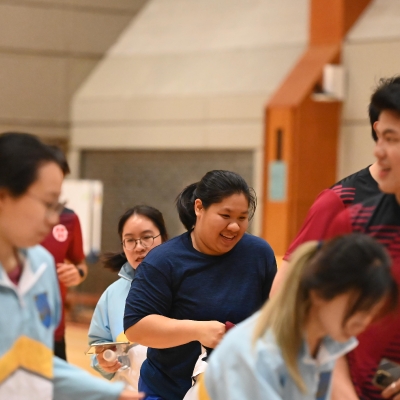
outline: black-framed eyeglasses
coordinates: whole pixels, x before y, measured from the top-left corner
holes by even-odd
[[[138,239],[130,238],[125,238],[121,243],[127,251],[133,250],[136,248],[137,244],[139,241],[141,245],[146,248],[151,247],[154,243],[154,239],[162,235],[161,234],[161,233],[156,236],[147,235],[143,236]]]
[[[51,214],[55,214],[60,215],[62,212],[66,204],[66,201],[62,202],[55,202],[51,203],[46,201],[31,193],[27,193],[28,196],[38,201],[45,207],[46,211],[46,215],[47,217],[51,215]]]

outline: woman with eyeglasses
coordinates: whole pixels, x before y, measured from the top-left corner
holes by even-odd
[[[44,248],[38,245],[58,222],[63,206],[58,200],[63,179],[63,171],[53,151],[33,135],[21,133],[2,133],[0,137],[0,302],[2,309],[0,316],[0,399],[33,399],[50,400],[54,399],[117,400],[138,400],[142,396],[124,389],[124,385],[120,383],[112,385],[105,381],[97,378],[53,355],[54,332],[59,323],[61,310],[61,301],[54,259]]]
[[[145,205],[139,205],[127,210],[120,218],[118,225],[118,234],[121,241],[123,252],[104,254],[103,259],[104,266],[112,271],[119,272],[120,279],[110,285],[102,295],[95,309],[89,329],[89,344],[105,342],[127,341],[123,327],[123,320],[125,301],[137,268],[150,250],[168,239],[167,232],[162,214],[155,208]],[[108,379],[127,381],[132,388],[137,390],[137,384],[140,368],[146,356],[147,346],[136,345],[129,350],[130,370],[128,380],[125,373],[117,372],[123,366],[117,361],[106,361],[103,356],[105,348],[97,347],[97,354],[92,357],[92,366]]]

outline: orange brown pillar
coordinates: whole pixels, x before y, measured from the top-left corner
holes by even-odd
[[[340,62],[341,48],[343,37],[371,0],[311,0],[309,47],[294,68],[271,98],[266,108],[264,177],[264,198],[262,235],[270,243],[276,254],[283,255],[302,224],[308,209],[319,191],[332,185],[336,180],[337,147],[340,125],[341,101],[320,102],[314,100],[312,96],[316,86],[321,84],[324,65]]]

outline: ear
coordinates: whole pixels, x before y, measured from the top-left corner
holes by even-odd
[[[194,203],[194,210],[197,217],[201,215],[201,214],[204,209],[202,203],[203,202],[199,199],[196,199]]]
[[[376,121],[373,123],[373,128],[376,134],[377,134],[377,128],[379,121],[380,120]]]

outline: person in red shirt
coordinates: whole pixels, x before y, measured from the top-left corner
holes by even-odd
[[[83,245],[81,228],[78,216],[70,209],[64,207],[59,222],[42,242],[41,245],[47,249],[54,257],[56,265],[63,307],[60,323],[55,332],[54,345],[54,354],[66,361],[65,326],[65,303],[68,287],[78,286],[86,278],[87,272],[87,267],[85,263],[85,257],[83,249]],[[63,167],[64,176],[70,172],[68,164],[62,151],[55,147],[51,147]]]
[[[392,258],[392,274],[400,288],[400,76],[389,79],[383,79],[371,99],[372,104],[380,111],[379,119],[374,125],[378,138],[374,153],[377,159],[379,187],[383,193],[377,195],[343,211],[335,217],[329,226],[325,236],[329,238],[341,234],[351,232],[361,232],[373,237],[385,246]],[[376,400],[384,398],[400,400],[400,380],[393,383],[383,391],[372,384],[372,378],[382,358],[386,358],[400,364],[400,315],[398,311],[395,316],[376,323],[359,336],[359,346],[346,357],[339,361],[335,374],[332,400],[353,400],[360,399]]]
[[[311,207],[301,228],[289,247],[285,254],[275,277],[270,294],[271,298],[278,291],[282,284],[287,272],[289,259],[294,250],[301,244],[307,241],[314,240],[318,240],[325,236],[329,224],[335,216],[348,207],[380,193],[378,185],[378,167],[377,162],[351,175],[344,178],[329,188],[324,190],[319,194]],[[369,117],[371,125],[372,138],[376,143],[377,137],[373,125],[378,120],[379,112],[371,103],[369,106]]]

